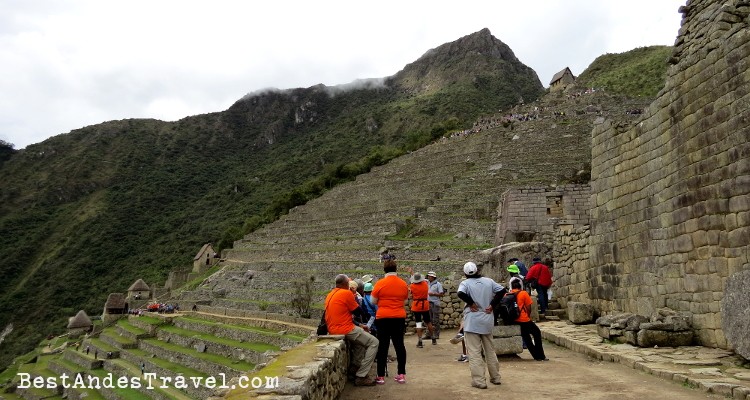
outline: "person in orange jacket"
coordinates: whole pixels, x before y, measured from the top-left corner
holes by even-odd
[[[532,357],[537,361],[548,361],[543,350],[541,332],[537,325],[530,319],[532,301],[531,297],[526,291],[522,290],[522,283],[520,278],[515,277],[511,279],[511,294],[515,294],[517,303],[520,310],[520,316],[514,321],[520,325],[521,331],[521,335]]]

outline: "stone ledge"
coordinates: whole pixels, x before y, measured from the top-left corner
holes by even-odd
[[[733,374],[732,369],[708,368],[696,368],[696,366],[706,366],[720,364],[725,366],[732,364],[732,353],[725,350],[694,346],[687,346],[671,348],[640,348],[626,344],[610,345],[597,335],[596,325],[571,325],[565,322],[549,322],[540,324],[543,339],[598,360],[619,363],[626,366],[664,379],[671,380],[697,388],[709,393],[714,393],[738,399],[750,400],[750,381],[741,380],[741,374]]]

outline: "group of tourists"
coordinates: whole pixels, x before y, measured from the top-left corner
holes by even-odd
[[[407,313],[405,306],[409,304],[416,326],[417,348],[424,348],[424,340],[430,340],[434,346],[440,337],[440,300],[446,291],[437,279],[437,274],[432,271],[423,276],[408,269],[411,276],[408,284],[397,275],[398,267],[394,258],[386,257],[383,262],[384,276],[373,284],[374,276],[365,275],[358,279],[351,279],[342,273],[335,277],[335,288],[326,296],[324,318],[329,334],[342,335],[352,344],[351,363],[355,386],[372,386],[386,383],[390,344],[394,348],[397,371],[394,380],[401,384],[406,383],[406,353],[405,337]],[[463,342],[472,377],[472,386],[483,389],[487,388],[485,369],[489,371],[490,383],[497,385],[501,383],[497,357],[485,357],[489,354],[496,355],[492,342],[492,330],[497,323],[499,302],[509,293],[515,298],[520,312],[513,322],[519,325],[524,344],[536,361],[546,361],[541,341],[541,331],[531,319],[532,298],[523,288],[524,282],[532,283],[538,287],[547,284],[546,278],[549,271],[545,266],[546,274],[535,263],[528,271],[524,270],[536,282],[517,276],[510,279],[508,290],[490,278],[481,275],[475,262],[467,262],[463,269],[466,279],[461,282],[458,289],[458,297],[465,302],[460,332],[451,342]],[[372,362],[376,362],[376,377],[370,377]]]

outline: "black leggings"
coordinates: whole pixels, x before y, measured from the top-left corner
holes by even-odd
[[[543,349],[541,333],[537,325],[533,321],[523,322],[519,323],[521,330],[521,335],[530,353],[535,360],[544,360],[546,357]]]
[[[397,366],[398,374],[405,374],[406,356],[406,351],[404,343],[405,322],[405,318],[384,318],[382,319],[376,319],[375,323],[377,327],[379,344],[377,355],[377,376],[381,377],[385,375],[389,345],[392,340],[396,352],[397,360]]]

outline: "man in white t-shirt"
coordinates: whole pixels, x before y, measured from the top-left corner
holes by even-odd
[[[492,332],[494,325],[494,317],[492,303],[497,302],[504,292],[504,288],[492,279],[481,276],[475,263],[467,262],[464,266],[464,273],[467,279],[461,282],[458,289],[458,297],[467,303],[464,312],[464,336],[472,379],[472,386],[481,389],[487,389],[485,369],[489,372],[490,382],[497,385],[501,384],[499,365],[492,341]],[[484,352],[485,359],[481,358]]]

